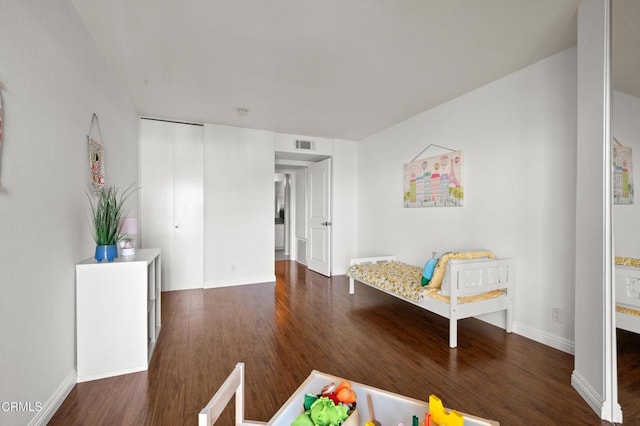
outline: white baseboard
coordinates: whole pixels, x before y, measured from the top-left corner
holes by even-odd
[[[341,275],[346,275],[349,265],[345,265],[347,266],[338,266],[333,268],[331,274],[332,272],[332,276]]]
[[[614,407],[600,396],[580,373],[574,370],[571,377],[571,383],[572,385],[580,395],[601,419],[618,423],[623,423],[623,418],[622,411],[620,405],[618,404]]]
[[[582,377],[581,374],[574,370],[571,377],[571,384],[592,409],[599,415],[602,411],[604,401],[602,399],[589,383],[589,382]]]
[[[266,283],[275,283],[276,279],[274,274],[269,276],[245,277],[239,279],[233,280],[223,280],[205,281],[204,286],[205,289],[214,288],[235,286],[251,284]]]
[[[575,351],[575,344],[573,341],[536,329],[524,325],[518,322],[514,322],[513,332],[535,341],[567,353],[574,355]]]
[[[75,368],[61,383],[55,391],[43,405],[42,410],[39,411],[29,423],[29,426],[35,426],[46,425],[51,419],[76,384],[77,376]]]
[[[616,404],[614,408],[608,401],[603,400],[602,396],[598,394],[584,377],[578,372],[574,370],[571,377],[571,383],[574,388],[601,419],[617,423],[623,423],[623,417],[622,410],[619,404]]]
[[[76,380],[78,384],[79,383],[107,378],[119,375],[129,374],[148,370],[148,366],[145,360],[145,363],[133,367],[97,373],[92,374],[78,375]]]

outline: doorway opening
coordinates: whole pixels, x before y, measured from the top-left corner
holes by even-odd
[[[286,153],[276,151],[275,182],[281,182],[280,186],[276,183],[274,204],[275,208],[274,216],[281,217],[278,200],[281,196],[284,204],[284,219],[275,219],[283,223],[283,231],[277,230],[275,260],[286,259],[300,263],[323,275],[330,276],[331,242],[331,155],[308,155]],[[278,246],[282,233],[284,233],[284,242]]]
[[[274,210],[275,248],[275,261],[290,260],[290,238],[291,216],[291,175],[288,173],[275,173],[274,182],[275,188]]]

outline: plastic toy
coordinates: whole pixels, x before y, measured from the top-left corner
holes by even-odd
[[[433,276],[434,271],[436,266],[439,259],[436,256],[436,252],[432,252],[432,258],[427,261],[423,269],[421,280],[421,284],[426,287],[430,282]]]
[[[295,419],[291,426],[332,426],[341,425],[355,409],[356,394],[351,388],[351,383],[344,381],[337,386],[333,383],[323,387],[320,394],[316,395],[312,394],[306,394],[303,403],[304,412]]]
[[[444,407],[441,400],[436,395],[429,395],[429,412],[432,423],[438,426],[464,426],[464,417],[458,412],[452,409],[448,414]]]
[[[338,401],[343,403],[348,404],[352,403],[356,401],[356,393],[352,390],[350,382],[343,381],[339,386],[335,388],[335,394]]]

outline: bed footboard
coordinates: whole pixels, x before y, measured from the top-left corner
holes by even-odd
[[[632,266],[615,265],[615,292],[616,306],[619,308],[616,313],[616,327],[636,333],[640,333],[640,316],[637,315],[640,310],[640,268]]]
[[[459,260],[452,259],[447,266],[450,270],[450,300],[449,307],[450,333],[450,347],[454,348],[457,344],[457,320],[483,314],[505,310],[505,331],[510,334],[513,329],[514,266],[514,259],[493,259]],[[499,290],[506,292],[503,296],[478,303],[477,302],[460,304],[457,297],[473,296],[494,291]]]
[[[355,258],[350,260],[350,266],[357,265],[373,264],[380,263],[384,263],[394,261],[398,258],[395,256],[377,256],[379,257]],[[354,278],[349,276],[349,294],[354,294],[355,289],[354,282]]]
[[[640,310],[640,268],[623,266],[616,266],[615,273],[615,293],[616,303],[638,310]]]

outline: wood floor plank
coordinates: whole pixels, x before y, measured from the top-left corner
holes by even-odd
[[[459,346],[455,349],[448,348],[448,321],[442,318],[363,285],[356,285],[356,295],[349,296],[347,277],[337,276],[330,279],[314,273],[294,262],[280,260],[276,265],[277,282],[213,289],[162,293],[163,327],[148,371],[84,383],[76,385],[52,419],[49,425],[193,425],[197,423],[197,414],[240,360],[245,363],[246,384],[246,418],[267,421],[314,369],[422,400],[434,392],[450,407],[499,421],[503,426],[541,424],[604,425],[571,386],[572,356],[474,319],[459,321]],[[640,359],[637,355],[638,335],[619,331],[620,400],[624,408],[625,424],[633,424],[633,418],[640,420]],[[224,412],[219,425],[233,425],[231,405]],[[557,416],[562,411],[570,418],[558,423]]]

